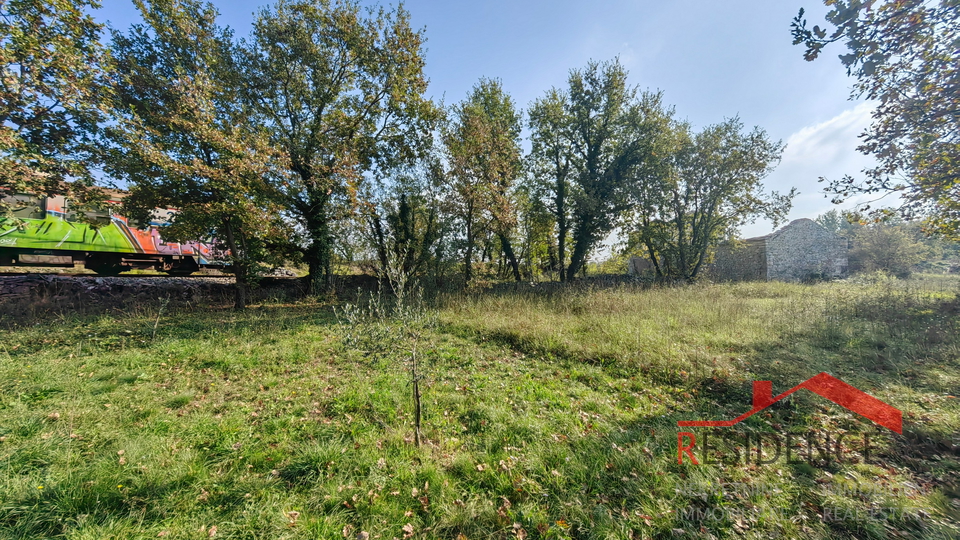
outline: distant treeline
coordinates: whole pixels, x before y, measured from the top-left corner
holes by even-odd
[[[429,100],[424,72],[425,31],[412,28],[404,8],[363,8],[353,1],[283,0],[258,12],[250,34],[241,39],[219,24],[214,6],[197,0],[136,0],[142,20],[125,31],[107,30],[92,17],[93,0],[30,0],[0,3],[5,70],[0,103],[0,191],[66,194],[87,206],[104,203],[94,184],[109,180],[129,190],[123,211],[134,219],[146,219],[156,207],[179,210],[165,236],[174,239],[214,238],[230,251],[239,282],[237,306],[245,304],[245,290],[263,268],[291,261],[308,265],[312,291],[324,291],[337,265],[367,265],[381,277],[426,275],[469,282],[481,272],[517,280],[545,276],[565,281],[583,272],[588,259],[616,229],[628,248],[653,260],[658,278],[696,280],[714,244],[759,216],[782,222],[795,194],[764,193],[761,181],[779,161],[784,146],[757,127],[748,129],[735,117],[697,131],[677,118],[660,93],[639,90],[617,59],[572,69],[564,86],[547,90],[522,113],[497,79],[480,79],[463,100],[450,106]],[[521,132],[528,129],[530,152],[524,153]]]

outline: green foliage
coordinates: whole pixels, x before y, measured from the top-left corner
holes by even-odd
[[[635,177],[652,164],[655,138],[666,126],[672,112],[665,109],[659,93],[640,92],[627,84],[627,73],[617,60],[607,63],[591,62],[584,69],[570,71],[567,90],[552,90],[534,105],[530,124],[534,131],[534,149],[539,173],[547,175],[554,212],[560,224],[561,265],[564,257],[567,207],[568,203],[573,246],[570,262],[561,275],[563,279],[572,278],[581,270],[591,250],[612,230],[620,216],[630,205],[629,192]]]
[[[117,145],[111,155],[110,171],[131,183],[131,193],[124,202],[130,216],[145,224],[157,208],[176,208],[171,225],[163,230],[166,237],[182,240],[215,237],[227,250],[238,282],[236,308],[245,306],[248,283],[255,278],[261,264],[270,261],[269,243],[290,234],[280,225],[270,182],[274,154],[263,131],[248,122],[250,114],[239,99],[239,89],[244,77],[235,63],[231,32],[216,26],[216,9],[202,1],[136,0],[146,24],[135,24],[127,35],[114,31],[112,49],[115,70],[114,109],[117,125],[108,130]]]
[[[276,182],[280,203],[305,234],[303,254],[309,266],[315,292],[329,285],[333,248],[332,223],[351,214],[364,173],[376,167],[384,169],[410,162],[428,148],[430,133],[439,111],[423,96],[428,83],[423,74],[423,33],[410,28],[409,15],[401,6],[390,13],[382,8],[362,9],[358,3],[347,0],[283,0],[259,13],[252,35],[244,50],[245,100],[255,115],[255,121],[269,129],[271,144],[283,154],[282,167],[290,172]]]
[[[929,231],[960,239],[960,137],[960,117],[957,113],[956,67],[960,59],[960,7],[955,0],[888,0],[880,2],[857,0],[824,0],[831,9],[825,18],[833,28],[808,27],[802,9],[791,25],[795,43],[806,45],[805,60],[815,60],[828,43],[845,42],[849,53],[839,56],[849,75],[855,77],[854,96],[879,101],[873,115],[873,123],[864,135],[859,151],[877,158],[879,166],[864,171],[866,179],[862,181],[849,176],[831,182],[827,188],[841,201],[857,194],[897,192],[904,203],[898,210],[905,218],[924,217]]]
[[[488,230],[496,234],[510,261],[516,281],[521,279],[518,262],[513,250],[509,235],[516,226],[516,210],[511,197],[513,185],[521,172],[521,151],[520,144],[521,116],[509,95],[505,93],[498,79],[481,79],[473,88],[466,99],[453,107],[451,121],[443,135],[449,169],[447,180],[450,187],[447,200],[450,211],[462,222],[465,233],[464,262],[464,277],[468,284],[473,277],[474,248],[478,237]]]
[[[847,211],[840,211],[836,209],[832,209],[814,218],[814,221],[829,231],[839,236],[850,238],[850,237],[859,225],[859,219],[856,213]]]
[[[850,241],[849,267],[852,272],[881,272],[902,278],[908,277],[914,272],[946,273],[952,271],[960,260],[960,244],[941,237],[925,235],[919,223],[905,221],[897,217],[895,211],[888,209],[880,209],[886,213],[887,218],[879,221],[865,218],[862,214],[850,211],[839,211],[835,209],[818,216],[815,221],[828,230]]]
[[[849,255],[851,269],[855,271],[872,272],[886,272],[902,279],[909,278],[916,266],[928,256],[929,250],[920,240],[920,231],[909,223],[897,222],[879,222],[863,224],[855,228],[852,235],[853,247]]]
[[[561,90],[551,89],[545,96],[536,100],[529,113],[532,149],[528,158],[530,174],[530,195],[547,202],[543,206],[549,211],[557,227],[557,239],[555,245],[550,245],[551,251],[555,251],[551,258],[551,269],[558,271],[560,281],[566,281],[567,249],[568,237],[572,221],[571,209],[572,169],[573,156],[571,147],[568,143],[568,119],[565,113],[566,96]]]
[[[89,191],[96,154],[93,142],[98,124],[105,116],[100,104],[104,91],[105,52],[99,41],[102,25],[95,22],[89,10],[100,7],[96,0],[1,0],[0,5],[0,219],[6,218],[12,201],[3,201],[3,195],[15,193],[68,194],[77,201],[98,196],[97,191]]]
[[[738,227],[762,215],[776,224],[784,219],[790,208],[795,189],[783,196],[775,192],[768,195],[763,194],[761,182],[779,160],[784,146],[778,141],[771,141],[759,126],[746,133],[739,119],[733,118],[692,135],[685,124],[674,124],[661,135],[656,153],[659,163],[642,171],[633,192],[633,206],[630,215],[634,243],[643,248],[653,264],[657,277],[690,280],[696,279],[712,248],[721,238],[734,234]]]
[[[544,201],[546,199],[535,176],[527,175],[519,183],[515,192],[518,225],[517,229],[518,247],[517,257],[523,267],[523,274],[529,278],[538,279],[545,275],[552,274],[558,270],[558,255],[554,241],[555,215]]]
[[[388,277],[391,273],[400,272],[414,279],[421,277],[442,260],[444,225],[437,205],[431,200],[419,195],[401,192],[398,199],[383,201],[379,208],[371,203],[365,212],[379,263],[377,271],[381,277]],[[381,218],[380,212],[385,213]]]
[[[362,196],[361,210],[353,225],[362,232],[361,240],[355,244],[366,251],[367,256],[374,261],[373,270],[379,278],[389,280],[391,275],[403,274],[409,281],[422,283],[428,278],[439,284],[447,273],[452,250],[451,217],[444,211],[441,193],[442,187],[442,169],[437,158],[438,150],[432,148],[425,158],[420,160],[413,166],[395,170],[384,178],[377,178],[368,185]]]

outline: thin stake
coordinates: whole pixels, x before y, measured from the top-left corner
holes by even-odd
[[[415,341],[412,353],[412,371],[415,413],[414,417],[415,425],[415,445],[419,448],[421,444],[421,397],[419,387],[419,376],[417,370],[416,343]]]
[[[155,340],[158,327],[162,314],[166,306],[169,301],[169,297],[162,299],[160,309],[156,320],[153,329],[152,340]]]

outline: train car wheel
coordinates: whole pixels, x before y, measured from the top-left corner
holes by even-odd
[[[169,275],[175,277],[181,277],[190,275],[200,269],[199,266],[193,258],[187,257],[176,262],[170,269],[164,271]]]
[[[86,260],[84,266],[88,269],[93,271],[102,276],[117,276],[126,269],[121,264],[119,259],[111,257],[105,258],[98,257],[96,258],[90,258]]]

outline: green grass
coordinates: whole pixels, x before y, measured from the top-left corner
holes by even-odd
[[[69,315],[0,330],[0,538],[208,538],[214,526],[217,538],[352,538],[363,530],[372,538],[955,538],[960,532],[960,439],[960,378],[957,283],[926,277],[902,283],[875,279],[809,286],[767,283],[640,290],[626,288],[545,294],[478,294],[446,297],[427,325],[346,320],[343,309],[315,303],[261,305],[242,313],[222,310],[164,313],[153,338],[157,310],[77,319]],[[677,420],[732,418],[750,408],[752,380],[772,380],[776,394],[824,370],[904,410],[904,436],[878,437],[873,464],[677,465]],[[871,424],[810,393],[802,393],[746,421],[740,431],[767,432],[778,426],[793,429],[868,430]],[[423,367],[424,446],[413,445],[413,411],[407,361],[415,346]],[[724,493],[718,486],[734,481],[774,492]],[[886,517],[852,518],[878,507],[903,511]],[[847,510],[845,518],[825,522],[823,513]],[[717,519],[690,518],[689,510],[712,512]]]

